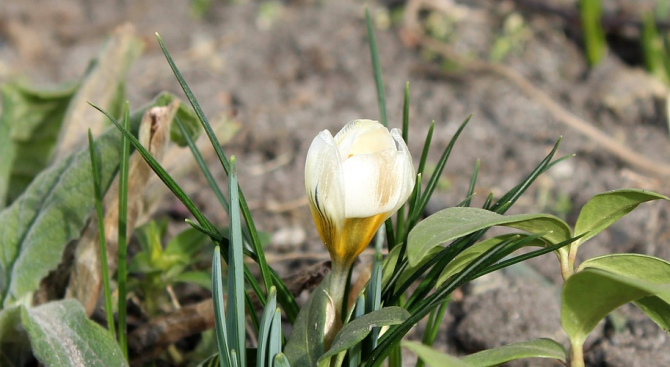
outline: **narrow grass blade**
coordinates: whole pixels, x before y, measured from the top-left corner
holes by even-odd
[[[89,148],[92,168],[91,171],[94,185],[96,212],[98,220],[98,228],[100,252],[104,295],[105,299],[105,309],[107,320],[108,329],[113,339],[116,339],[114,319],[109,279],[106,244],[104,226],[104,217],[102,204],[103,196],[101,186],[101,181],[97,158],[95,154],[95,143],[92,136],[91,130],[89,128],[88,133]]]
[[[478,175],[480,167],[480,159],[477,159],[475,165],[466,197],[466,198],[463,203],[463,207],[464,206],[470,207],[471,200],[475,193],[475,188]]]
[[[200,151],[193,140],[187,132],[181,119],[177,116],[175,116],[175,120],[181,132],[199,167],[205,178],[220,204],[227,213],[230,211],[230,206],[219,186],[210,171]]]
[[[460,126],[444,151],[439,161],[438,162],[435,170],[428,182],[426,189],[422,195],[418,206],[412,209],[415,210],[410,215],[411,221],[415,222],[424,210],[437,185],[438,182],[455,143],[463,130],[464,130],[473,115],[469,115],[466,119]]]
[[[430,125],[424,144],[420,161],[419,167],[417,171],[418,174],[422,174],[424,171],[427,158],[432,140],[435,125],[435,121],[433,120]]]
[[[230,337],[229,342],[231,349],[237,351],[238,363],[239,367],[246,366],[246,346],[245,323],[246,319],[245,314],[245,297],[243,267],[243,242],[241,230],[238,188],[237,183],[236,162],[235,157],[231,157],[230,163],[229,180],[230,214],[230,242],[228,274],[227,328]]]
[[[272,323],[270,330],[270,336],[268,342],[268,356],[269,360],[273,360],[275,356],[281,352],[282,339],[281,326],[281,312],[278,307],[273,314]]]
[[[119,189],[118,212],[118,256],[117,279],[118,303],[118,338],[120,347],[127,361],[128,359],[127,335],[126,318],[126,281],[127,271],[126,267],[127,261],[127,207],[128,185],[129,163],[129,155],[130,145],[127,137],[123,136],[121,142],[120,166],[119,171]],[[123,111],[123,126],[127,131],[129,128],[129,106],[127,101]]]
[[[165,170],[151,155],[132,134],[129,130],[125,128],[114,118],[110,114],[96,106],[91,105],[106,116],[128,139],[138,153],[140,153],[147,163],[157,175],[171,191],[185,206],[193,215],[206,232],[219,233],[215,226],[197,209],[195,205],[180,187]],[[245,275],[246,279],[258,297],[264,302],[263,293],[258,282],[245,265]],[[214,242],[218,244],[225,245],[224,249],[224,253],[226,260],[228,257],[228,241],[223,240],[220,234],[216,237],[211,237]],[[297,314],[297,306],[291,294],[287,292],[293,302],[292,304],[287,302],[293,311]],[[252,320],[257,326],[257,317],[252,316]],[[249,252],[248,255],[255,260],[255,254]],[[272,272],[272,276],[279,279],[276,273]],[[278,283],[278,285],[283,285],[283,283]]]
[[[191,104],[207,135],[224,170],[228,174],[230,170],[230,165],[213,130],[192,91],[181,74],[160,36],[156,34],[160,46],[174,74],[181,86],[187,98]],[[239,197],[241,212],[247,225],[252,241],[252,248],[257,257],[256,262],[258,263],[263,281],[267,289],[273,285],[273,278],[269,267],[266,261],[261,245],[260,240],[243,193],[240,190]],[[284,300],[285,298],[288,303],[295,303],[295,301],[290,293],[282,294]],[[277,285],[280,292],[284,293],[286,287],[281,285]],[[262,300],[266,297],[260,297]]]
[[[444,315],[448,307],[449,301],[444,301],[440,306],[440,307],[431,311],[426,327],[422,341],[422,344],[429,346],[432,346],[435,340]],[[423,360],[419,359],[416,364],[416,367],[424,367],[425,364]]]
[[[276,288],[271,287],[269,293],[267,302],[262,315],[258,334],[257,361],[257,367],[272,367],[272,361],[267,358],[267,353],[269,346],[269,342],[272,323],[277,302],[276,297]]]
[[[380,253],[378,251],[375,255],[373,262],[373,266],[370,279],[367,290],[365,294],[365,308],[366,314],[379,310],[381,306],[382,276],[382,269],[383,259]],[[377,345],[377,340],[379,336],[379,328],[374,328],[362,343],[362,355],[368,355]]]
[[[216,246],[213,254],[212,271],[212,287],[215,317],[215,330],[217,337],[217,343],[219,354],[220,367],[228,367],[232,366],[227,339],[225,311],[223,296],[223,290],[221,266],[221,260],[220,247]]]
[[[378,50],[372,22],[368,9],[366,7],[365,14],[366,26],[369,43],[373,72],[377,91],[379,110],[380,108],[380,118],[381,122],[384,126],[388,126],[384,88]]]

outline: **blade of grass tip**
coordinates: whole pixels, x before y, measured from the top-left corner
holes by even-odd
[[[130,144],[127,137],[123,136],[121,142],[120,166],[119,171],[119,187],[118,210],[118,256],[117,279],[118,303],[118,335],[119,345],[127,361],[128,359],[127,337],[126,316],[126,283],[127,271],[126,267],[127,261],[127,206]],[[124,106],[123,115],[123,126],[127,131],[129,128],[129,105],[127,101]]]
[[[121,131],[124,136],[128,138],[134,147],[141,155],[154,172],[171,191],[185,206],[193,215],[205,231],[214,233],[218,233],[218,231],[211,222],[201,213],[190,199],[181,188],[155,159],[151,155],[132,134],[129,130],[125,128],[113,117],[108,113],[95,105],[89,104],[102,113]],[[265,298],[259,284],[245,265],[245,276],[247,281],[252,287],[259,299],[264,302]],[[290,299],[293,303],[286,302],[288,305],[287,309],[293,311],[293,321],[297,312],[297,305],[289,292]],[[224,250],[224,254],[228,259],[228,253],[227,249],[228,245],[227,241],[218,240],[219,235],[215,238],[211,238],[215,243],[225,245]],[[252,317],[252,321],[257,325],[257,317]],[[273,271],[273,276],[278,277]],[[279,286],[283,285],[286,290],[285,286],[282,282]],[[256,256],[250,252],[251,255]]]
[[[104,227],[104,218],[102,202],[103,196],[102,194],[100,173],[97,158],[95,152],[95,143],[92,136],[91,129],[89,129],[88,133],[89,149],[92,169],[91,170],[94,186],[96,212],[98,220],[98,228],[100,252],[100,257],[105,303],[105,308],[108,330],[114,340],[116,338],[114,319],[111,294],[109,280],[106,243]]]
[[[502,215],[520,197],[539,175],[546,171],[546,170],[558,148],[563,137],[559,138],[550,152],[542,161],[526,178],[526,179],[506,194],[499,200],[491,206],[490,210]]]
[[[217,343],[219,354],[220,367],[227,367],[231,366],[231,357],[229,353],[228,342],[227,343],[228,338],[226,328],[225,310],[223,296],[223,287],[221,267],[221,260],[220,247],[216,246],[214,251],[212,265],[212,287],[215,318],[215,330],[217,338]]]
[[[459,127],[446,148],[437,164],[436,168],[428,182],[426,189],[422,195],[420,203],[414,210],[412,218],[415,219],[423,212],[429,200],[437,186],[437,184],[441,175],[452,150],[461,133],[467,125],[473,115],[469,115],[466,119]]]
[[[181,132],[199,167],[210,187],[214,193],[217,199],[227,214],[230,209],[229,204],[207,165],[200,151],[186,130],[182,121],[179,117],[175,115],[175,120]]]
[[[258,335],[257,360],[257,367],[265,367],[267,362],[268,367],[272,366],[271,360],[268,360],[269,355],[266,355],[268,351],[271,328],[274,315],[274,311],[277,307],[276,291],[276,287],[271,287],[269,293],[267,302],[262,315]]]
[[[410,103],[409,86],[410,86],[409,82],[406,82],[404,93],[403,106],[403,116],[402,135],[405,142],[408,143],[409,141],[409,109]]]
[[[195,229],[208,236],[213,240],[218,242],[222,242],[228,245],[228,240],[219,233],[218,232],[214,232],[208,229],[203,227],[197,223],[188,218],[187,217],[184,221],[188,224]]]
[[[430,125],[424,144],[420,161],[419,167],[416,173],[422,174],[424,171],[431,143],[435,125],[435,121],[433,120]]]
[[[225,172],[229,175],[230,165],[213,130],[193,93],[180,72],[160,36],[156,33],[157,40],[173,72],[186,96],[193,108],[206,133]],[[273,280],[282,280],[273,278],[263,252],[258,234],[246,200],[240,189],[239,198],[241,211],[251,236],[253,252],[257,255],[256,262],[258,263],[263,281],[267,290],[273,284]],[[295,304],[295,301],[290,294],[282,296],[290,298],[288,300]],[[278,286],[280,291],[287,289],[285,285],[283,286]],[[264,299],[264,297],[259,298]]]
[[[381,123],[385,126],[388,126],[384,88],[378,50],[372,21],[367,7],[366,6],[365,13],[366,28],[368,37],[373,71],[377,92]]]
[[[245,321],[245,308],[244,297],[245,291],[244,287],[243,262],[243,243],[241,229],[239,199],[237,183],[236,160],[233,155],[230,160],[229,182],[230,212],[230,249],[228,273],[228,303],[227,314],[228,330],[230,334],[230,349],[237,351],[239,366],[246,366],[245,352],[246,348]]]
[[[480,167],[480,159],[477,159],[475,165],[472,176],[470,182],[469,188],[467,193],[466,198],[463,203],[464,208],[465,207],[469,207],[471,202],[472,197],[474,196],[475,192],[474,192],[478,175],[478,174]]]
[[[489,193],[482,207],[483,209],[490,210],[493,200],[493,194],[491,193]]]

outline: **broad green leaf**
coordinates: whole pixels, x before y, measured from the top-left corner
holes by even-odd
[[[60,263],[63,250],[68,242],[79,238],[81,231],[94,207],[94,196],[89,152],[87,147],[45,170],[37,176],[21,196],[0,213],[0,238],[2,238],[2,249],[0,253],[0,304],[3,309],[21,301],[28,301],[41,280]],[[96,140],[96,151],[99,157],[102,188],[106,188],[111,181],[118,165],[120,134],[112,128]]]
[[[301,309],[293,326],[293,329],[284,348],[284,353],[292,366],[299,367],[316,366],[318,360],[324,353],[323,337],[325,332],[326,316],[329,297],[325,290],[325,285],[329,284],[330,274],[324,278],[322,282],[312,293],[307,301]]]
[[[428,365],[432,367],[474,367],[473,365],[455,357],[442,352],[437,351],[430,347],[417,342],[407,341],[402,341],[401,345],[415,353],[416,355]]]
[[[437,288],[448,279],[462,270],[470,263],[476,259],[482,254],[498,244],[516,236],[520,239],[527,235],[521,234],[507,234],[488,239],[475,244],[460,253],[451,261],[440,275],[436,284]],[[540,240],[536,240],[529,243],[527,246],[536,246],[540,247],[544,246],[544,242]]]
[[[207,243],[209,237],[201,232],[193,228],[188,228],[173,238],[166,246],[165,253],[171,255],[177,255],[187,263],[191,262],[190,258]]]
[[[579,270],[587,268],[596,268],[632,278],[641,280],[655,284],[670,284],[670,263],[662,259],[650,256],[637,254],[612,254],[590,259],[581,264]],[[641,309],[664,330],[670,330],[670,298],[661,295],[642,298],[633,302]]]
[[[634,189],[622,189],[599,194],[591,198],[582,208],[575,225],[574,232],[575,236],[586,234],[570,246],[576,248],[605,229],[622,217],[636,208],[639,204],[653,200],[658,200],[660,199],[670,201],[669,197],[649,191]]]
[[[30,309],[22,307],[21,314],[23,325],[27,332],[36,358],[44,365],[51,367],[70,366],[98,366],[103,367],[128,366],[116,342],[111,336],[109,332],[87,318],[83,308],[76,300],[70,299],[54,302]]]
[[[17,198],[37,174],[47,166],[52,155],[67,107],[77,87],[76,83],[68,83],[51,90],[38,90],[18,84],[8,84],[0,87],[0,92],[2,103],[2,112],[0,116],[0,182],[0,209]]]
[[[562,220],[552,215],[542,214],[501,215],[487,210],[467,207],[453,207],[437,212],[416,225],[408,237],[408,258],[410,265],[415,266],[434,248],[445,242],[494,226],[505,226],[522,230],[535,234],[547,232],[542,238],[552,244],[556,244],[568,240],[571,236],[570,227]]]
[[[582,345],[588,335],[605,316],[621,305],[638,300],[645,297],[656,296],[660,299],[666,300],[670,299],[670,283],[660,284],[618,274],[592,267],[587,267],[572,276],[565,282],[562,293],[561,321],[564,329],[574,344]]]
[[[290,364],[286,356],[282,353],[278,353],[274,358],[274,362],[273,366],[276,367],[290,367]]]
[[[360,342],[370,333],[373,328],[391,325],[396,325],[402,323],[411,316],[408,311],[401,307],[391,306],[369,313],[357,318],[343,326],[342,330],[337,334],[330,349],[322,356],[318,359],[321,361],[326,358],[328,358],[347,350]]]
[[[20,306],[14,306],[0,311],[0,366],[24,366],[31,360],[32,353],[29,339],[27,334],[21,323],[21,315]]]
[[[476,367],[488,367],[497,366],[513,360],[528,358],[539,358],[556,359],[565,363],[569,354],[563,346],[563,345],[551,339],[545,338],[541,338],[532,340],[514,343],[491,349],[486,350],[463,357],[462,360]]]

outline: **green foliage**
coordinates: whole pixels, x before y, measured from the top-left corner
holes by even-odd
[[[541,238],[553,245],[567,240],[572,236],[569,226],[559,218],[545,214],[526,214],[505,216],[483,209],[463,207],[454,207],[442,210],[427,218],[417,225],[410,233],[408,239],[408,257],[410,265],[415,265],[428,254],[431,249],[441,244],[490,227],[498,225],[519,229],[537,234],[543,234]]]
[[[3,240],[3,255],[0,259],[0,302],[3,308],[19,303],[26,303],[37,288],[40,280],[59,265],[66,243],[78,238],[94,207],[95,198],[93,188],[89,151],[85,148],[40,173],[21,196],[0,213],[0,236]],[[102,186],[108,187],[118,166],[118,148],[120,137],[117,131],[110,130],[96,140],[96,153],[100,159],[100,170]]]
[[[324,345],[323,341],[330,298],[325,291],[325,285],[329,284],[329,275],[324,278],[320,285],[311,293],[310,297],[301,309],[295,322],[290,336],[284,348],[284,353],[292,366],[316,366],[320,357],[324,354]],[[333,307],[331,304],[331,318],[334,313]]]
[[[37,90],[18,84],[6,84],[0,87],[0,95],[2,102],[2,112],[0,116],[0,154],[3,158],[0,162],[0,209],[4,208],[5,204],[13,202],[25,189],[35,176],[47,166],[51,158],[67,108],[78,86],[77,84],[68,83],[51,90]]]
[[[36,358],[44,365],[56,367],[63,366],[98,366],[102,367],[111,366],[128,366],[121,351],[107,331],[94,322],[88,319],[81,305],[75,300],[62,300],[64,301],[53,302],[34,308],[21,308],[21,317],[22,323],[28,335]]]
[[[595,66],[600,62],[607,52],[607,44],[604,31],[601,25],[602,7],[601,0],[580,0],[580,11],[583,31],[584,43],[587,56],[587,60],[590,66]]]
[[[473,367],[472,365],[457,358],[444,353],[439,352],[431,348],[420,343],[408,341],[402,342],[402,346],[412,351],[425,363],[431,366],[450,367]]]
[[[543,338],[514,343],[476,353],[463,357],[462,360],[476,367],[491,367],[500,365],[515,360],[529,358],[542,358],[555,359],[565,363],[567,359],[567,352],[561,344],[551,339]]]
[[[140,273],[144,275],[136,286],[142,290],[147,309],[150,315],[157,315],[159,310],[158,306],[165,298],[165,288],[178,282],[193,283],[211,290],[211,275],[207,272],[195,270],[189,271],[186,270],[198,260],[198,256],[203,247],[207,243],[208,237],[196,229],[190,228],[183,231],[169,241],[164,249],[163,238],[167,229],[167,221],[152,221],[137,229],[137,238],[141,249],[132,259],[128,269],[129,273]]]
[[[578,247],[587,240],[593,237],[625,215],[635,209],[639,204],[654,200],[663,200],[670,201],[670,198],[653,192],[635,189],[622,189],[599,194],[590,199],[582,208],[575,225],[575,235],[585,235],[575,242],[571,247]]]
[[[405,321],[411,315],[406,310],[400,307],[391,306],[375,311],[366,314],[346,324],[336,336],[330,349],[318,359],[321,361],[346,351],[363,340],[374,328],[391,325],[396,325]]]

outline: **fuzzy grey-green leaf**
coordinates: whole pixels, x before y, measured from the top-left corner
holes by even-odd
[[[551,339],[545,338],[531,340],[514,343],[491,349],[486,350],[463,357],[462,361],[466,362],[476,367],[490,367],[497,366],[510,361],[527,358],[536,358],[555,359],[564,362],[567,360],[567,351],[561,344]]]
[[[91,367],[123,367],[128,366],[116,342],[107,331],[94,322],[88,319],[83,308],[76,300],[69,299],[64,301],[52,302],[32,309],[22,308],[21,313],[21,318],[23,325],[27,332],[35,355],[42,364],[48,367],[84,366]]]

